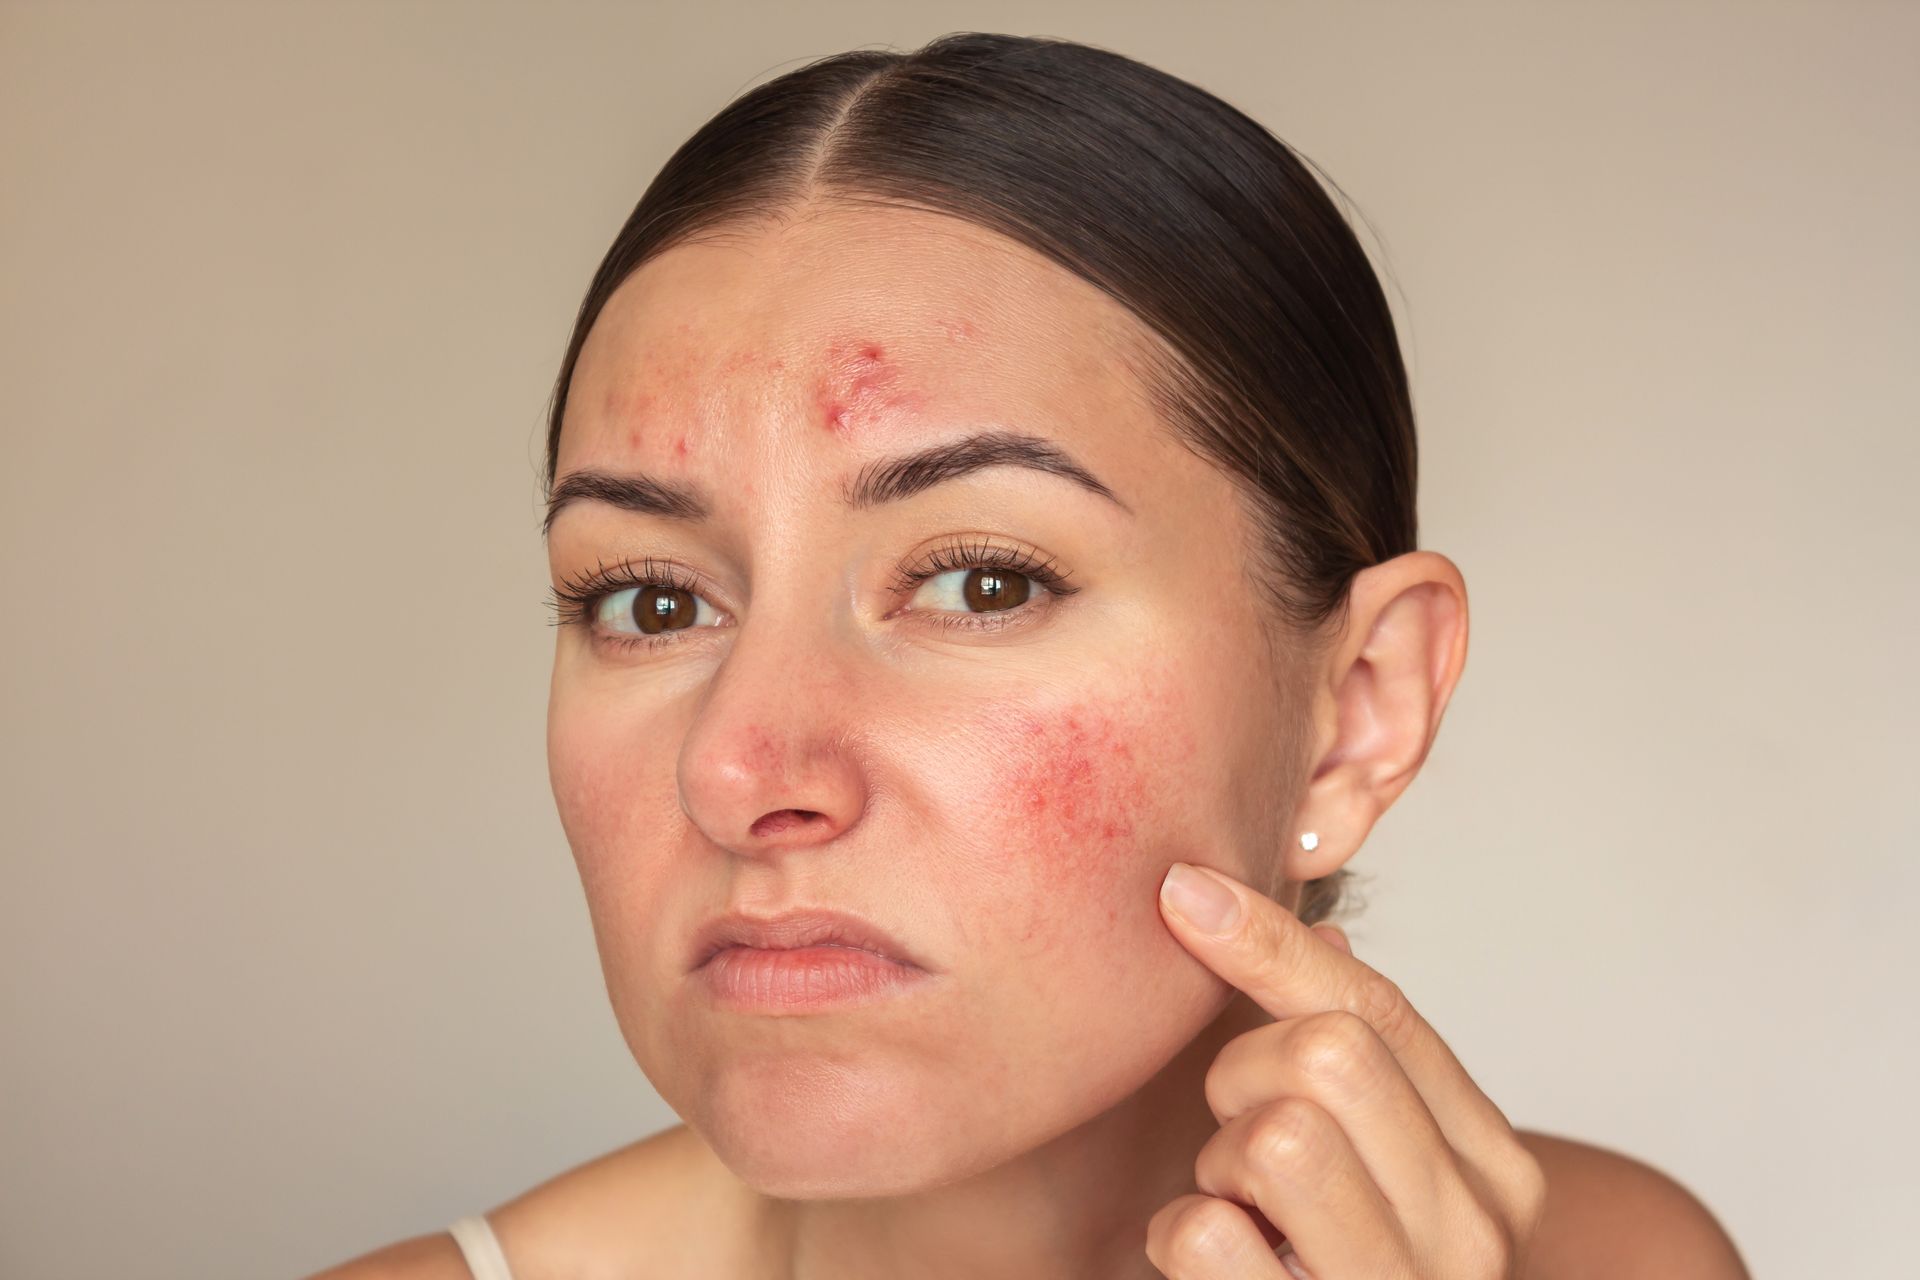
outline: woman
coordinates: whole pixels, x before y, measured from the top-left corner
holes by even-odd
[[[1414,424],[1392,316],[1362,248],[1324,192],[1286,145],[1220,99],[1131,59],[1070,42],[964,33],[907,54],[860,51],[821,60],[744,94],[678,150],[650,187],[593,279],[559,378],[549,427],[547,540],[559,623],[547,738],[553,790],[585,889],[613,1009],[638,1066],[685,1123],[554,1178],[505,1205],[326,1272],[327,1276],[1114,1277],[1745,1275],[1726,1235],[1686,1189],[1626,1156],[1514,1129],[1390,980],[1355,957],[1335,924],[1349,859],[1424,762],[1466,658],[1467,594],[1453,563],[1416,545]]]

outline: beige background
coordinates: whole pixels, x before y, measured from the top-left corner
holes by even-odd
[[[1429,768],[1360,854],[1370,906],[1352,928],[1359,955],[1399,980],[1514,1121],[1630,1151],[1683,1179],[1723,1217],[1760,1275],[1891,1275],[1909,1268],[1920,1044],[1915,1019],[1916,440],[1919,10],[1910,5],[1004,5],[612,6],[46,4],[0,3],[0,544],[4,887],[0,894],[0,1272],[9,1277],[292,1275],[493,1205],[556,1171],[673,1122],[626,1054],[606,1005],[583,902],[546,785],[542,728],[550,645],[536,507],[542,413],[587,276],[662,159],[736,92],[817,55],[971,28],[1069,36],[1134,55],[1232,99],[1328,170],[1366,214],[1402,321],[1423,439],[1423,544],[1457,560],[1472,592],[1472,657]]]

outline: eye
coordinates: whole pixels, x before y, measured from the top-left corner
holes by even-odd
[[[913,595],[903,612],[926,615],[931,625],[981,631],[1026,623],[1047,611],[1035,600],[1067,596],[1079,591],[1055,562],[1027,550],[962,539],[938,547],[917,566],[896,571],[895,590]],[[660,562],[649,557],[639,564],[623,561],[562,582],[551,590],[556,625],[585,625],[594,644],[624,650],[639,647],[655,651],[723,625],[729,616],[704,600],[700,576],[670,561]]]
[[[1079,589],[1067,585],[1067,576],[1051,561],[1027,551],[980,541],[950,543],[935,550],[920,566],[900,572],[897,584],[902,591],[917,588],[908,604],[909,611],[925,610],[940,615],[938,625],[988,630],[1009,625],[1044,607],[1028,603],[1038,597],[1064,597]]]
[[[596,604],[594,622],[615,634],[656,635],[700,625],[703,618],[709,623],[719,612],[691,591],[666,582],[650,582],[601,595]]]
[[[931,607],[955,611],[1000,612],[1012,610],[1023,604],[1035,591],[1035,580],[1028,575],[996,567],[971,567],[931,575],[910,602],[917,607]]]
[[[551,599],[556,625],[585,624],[597,642],[621,648],[644,646],[652,650],[677,641],[687,632],[710,626],[714,619],[726,616],[699,596],[700,577],[670,562],[657,562],[649,557],[639,565],[624,562],[611,567],[601,564],[591,573],[554,586]]]

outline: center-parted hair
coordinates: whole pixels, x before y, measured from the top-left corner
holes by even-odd
[[[1407,379],[1390,308],[1363,246],[1304,160],[1261,124],[1199,87],[1117,53],[1062,39],[968,32],[945,35],[912,52],[855,50],[818,59],[739,95],[678,148],[655,176],[597,269],[582,304],[550,404],[544,481],[552,489],[570,380],[590,328],[613,292],[639,266],[677,243],[836,202],[900,206],[958,217],[1011,238],[1107,292],[1145,327],[1130,368],[1171,430],[1232,480],[1245,502],[1251,536],[1241,552],[1249,581],[1266,603],[1277,672],[1320,648],[1344,616],[1350,583],[1360,570],[1416,549],[1417,444]],[[1298,916],[1310,924],[1333,915],[1351,871],[1306,882]],[[1288,760],[1304,768],[1301,743],[1289,743]]]

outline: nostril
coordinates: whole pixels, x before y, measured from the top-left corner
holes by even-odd
[[[808,811],[785,809],[768,814],[756,822],[751,829],[751,834],[757,837],[779,834],[797,826],[802,826],[811,821],[814,815]]]

